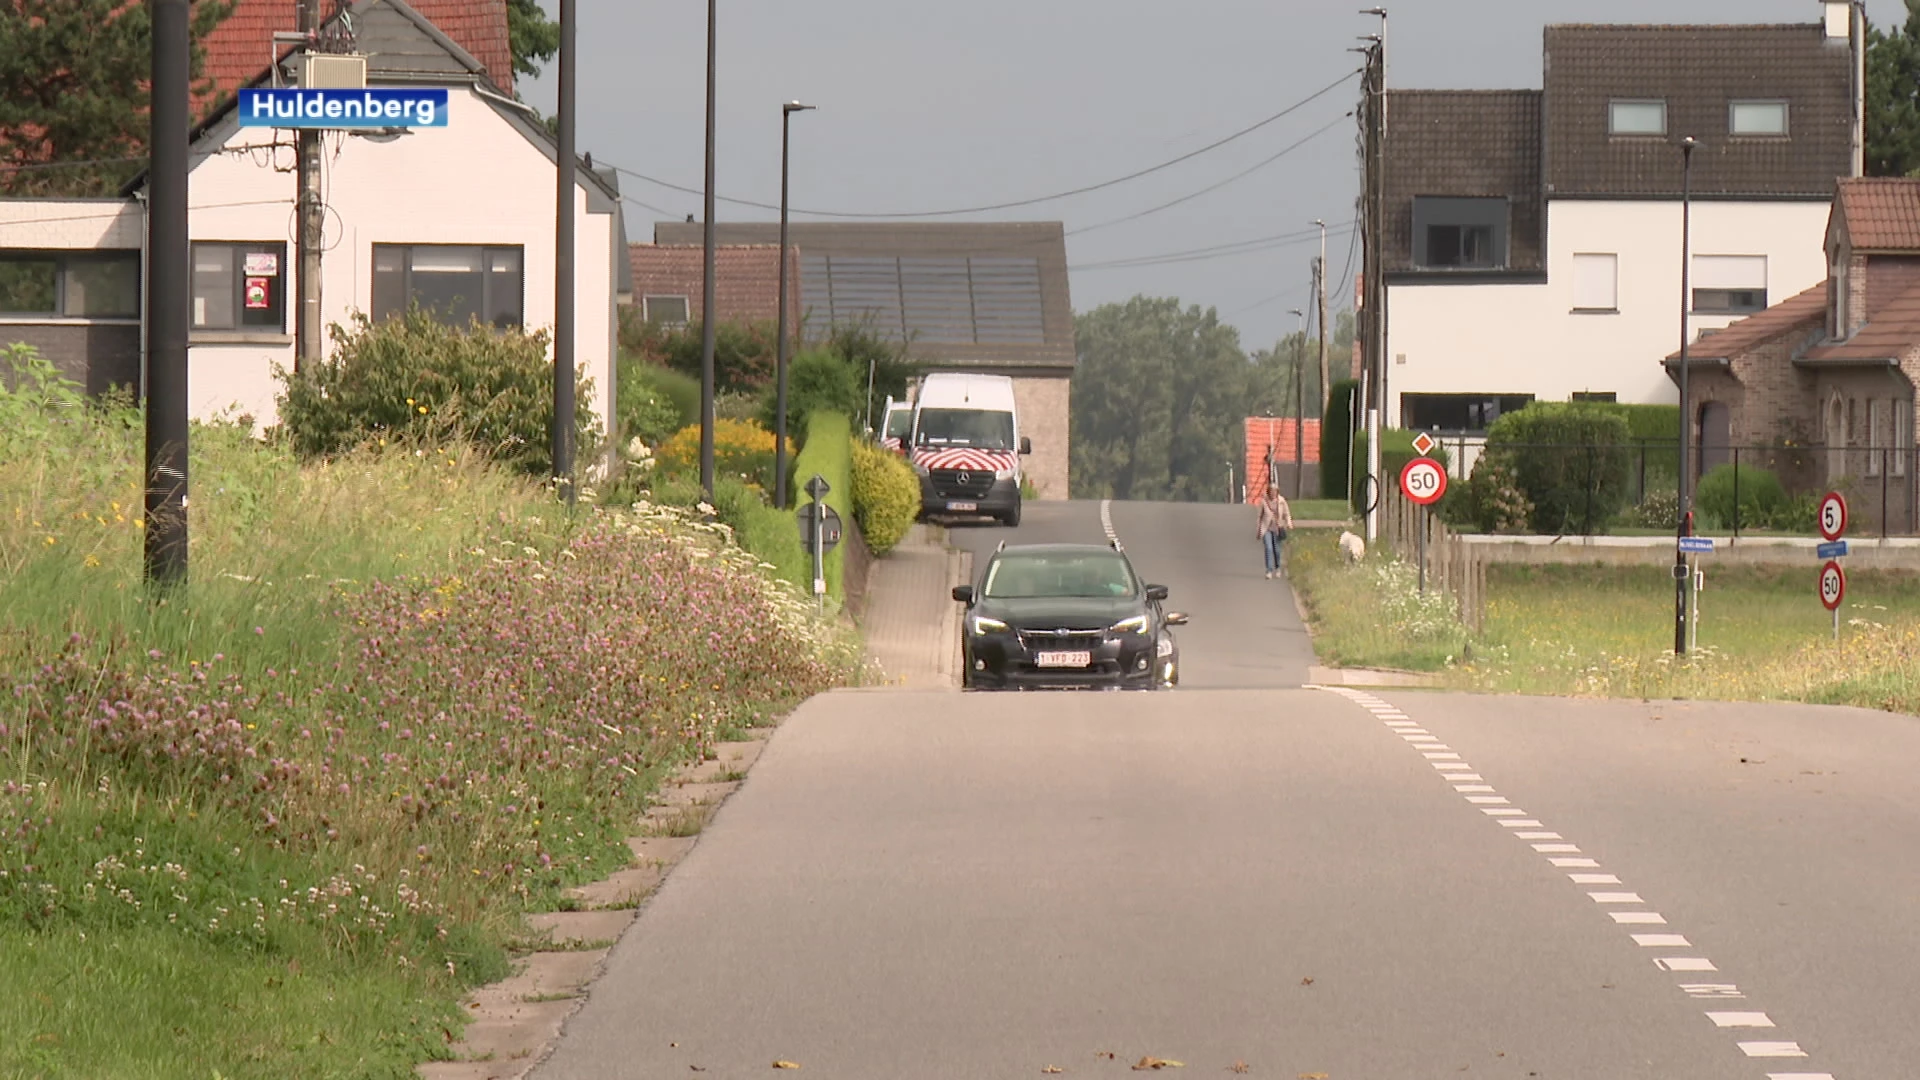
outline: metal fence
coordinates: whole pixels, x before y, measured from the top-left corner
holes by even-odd
[[[1696,525],[1738,534],[1752,529],[1812,530],[1812,501],[1828,490],[1838,490],[1847,498],[1856,534],[1920,535],[1920,448],[1891,446],[1708,445],[1694,447]],[[1517,471],[1528,473],[1530,489],[1553,491],[1553,504],[1544,511],[1550,533],[1591,534],[1622,524],[1670,529],[1676,523],[1679,456],[1677,440],[1641,440],[1607,445],[1500,444]],[[1451,482],[1463,489],[1488,449],[1484,436],[1456,435],[1435,436],[1445,451]],[[1397,476],[1382,477],[1383,489],[1397,485]],[[1772,500],[1776,482],[1783,500]]]

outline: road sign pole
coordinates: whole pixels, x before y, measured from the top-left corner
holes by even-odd
[[[1426,593],[1426,557],[1429,508],[1425,506],[1419,507],[1418,525],[1419,533],[1417,542],[1419,591],[1423,597]]]

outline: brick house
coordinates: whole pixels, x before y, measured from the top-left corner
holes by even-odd
[[[1384,354],[1390,425],[1448,432],[1483,432],[1498,415],[1539,399],[1671,403],[1677,398],[1657,363],[1679,340],[1673,311],[1680,301],[1682,137],[1693,137],[1691,290],[1685,316],[1692,330],[1718,329],[1821,282],[1826,272],[1816,253],[1838,177],[1857,175],[1852,139],[1857,125],[1848,3],[1828,2],[1823,23],[1736,26],[1550,25],[1544,31],[1541,89],[1389,91],[1386,109],[1384,263],[1389,328]]]
[[[1823,282],[1689,346],[1688,362],[1699,470],[1731,460],[1733,447],[1769,447],[1741,453],[1740,460],[1775,469],[1791,490],[1841,489],[1863,522],[1907,532],[1920,528],[1920,499],[1916,499],[1915,387],[1920,384],[1920,179],[1877,178],[1840,180],[1832,205],[1825,246],[1829,275]],[[1678,352],[1667,357],[1668,375],[1678,378]]]
[[[1246,417],[1243,422],[1243,472],[1240,479],[1245,501],[1250,504],[1258,501],[1270,475],[1277,475],[1284,495],[1291,499],[1301,499],[1319,491],[1321,420],[1310,418],[1300,423],[1297,435],[1295,419],[1291,417]],[[1295,439],[1301,444],[1300,468],[1296,474]]]
[[[1024,467],[1042,499],[1065,499],[1069,491],[1070,386],[1077,355],[1063,228],[1060,223],[804,223],[790,223],[789,240],[797,255],[799,305],[793,315],[809,336],[837,323],[864,323],[891,340],[909,342],[911,355],[925,370],[1003,374],[1012,378],[1023,433],[1032,439],[1033,453]],[[741,245],[778,250],[778,223],[717,223],[716,242],[724,250]],[[704,227],[696,222],[656,223],[655,245],[700,248]],[[758,264],[756,296],[777,299],[778,291],[764,269],[778,267],[777,256]]]
[[[700,320],[704,293],[704,244],[659,244],[633,243],[628,246],[633,282],[631,301],[642,319],[668,326],[680,326]],[[779,269],[778,244],[715,245],[715,325],[728,322],[776,322],[778,317]],[[802,322],[800,252],[796,245],[788,245],[788,284],[790,331],[797,336]]]

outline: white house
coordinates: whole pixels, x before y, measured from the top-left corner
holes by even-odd
[[[552,327],[555,315],[555,143],[530,110],[498,92],[474,58],[401,0],[362,0],[351,7],[357,52],[367,57],[367,86],[447,87],[449,98],[445,127],[325,133],[321,153],[325,227],[321,293],[323,322],[345,324],[359,311],[380,319],[416,301],[463,325],[471,314],[497,326]],[[247,415],[264,426],[276,418],[277,370],[294,367],[294,306],[300,292],[295,254],[297,184],[293,131],[241,126],[231,103],[195,132],[189,193],[193,280],[189,388],[192,416]],[[139,191],[125,201],[0,200],[0,342],[30,340],[95,390],[115,382],[138,385],[144,205]],[[579,398],[605,423],[611,412],[617,327],[616,299],[630,273],[617,188],[608,175],[582,167],[576,197],[576,357],[593,386]],[[35,288],[7,287],[26,273]]]
[[[1828,21],[1802,25],[1696,26],[1551,26],[1546,29],[1543,90],[1390,92],[1384,157],[1388,423],[1431,430],[1475,432],[1526,401],[1578,399],[1671,404],[1678,397],[1662,361],[1681,340],[1717,330],[1826,279],[1821,247],[1837,179],[1854,174],[1856,107],[1849,3],[1827,3]],[[1691,192],[1691,279],[1682,313],[1683,137],[1697,139],[1686,184]]]

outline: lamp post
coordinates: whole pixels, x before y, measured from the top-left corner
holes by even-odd
[[[1296,346],[1294,359],[1295,407],[1295,500],[1303,498],[1304,438],[1303,430],[1304,412],[1304,367],[1306,351],[1305,326],[1305,313],[1299,309],[1288,309],[1297,316],[1299,340]]]
[[[1676,591],[1674,652],[1677,656],[1686,654],[1690,570],[1687,553],[1680,549],[1678,540],[1692,533],[1691,422],[1689,341],[1690,281],[1690,183],[1691,161],[1697,142],[1693,137],[1685,137],[1680,142],[1683,158],[1680,341],[1679,362],[1679,459],[1677,535],[1674,574]]]
[[[779,243],[776,397],[775,506],[780,509],[787,509],[787,390],[789,345],[788,322],[788,257],[789,123],[792,113],[816,108],[795,100],[782,105],[781,184]]]
[[[715,152],[717,0],[708,0],[706,114],[703,250],[700,483],[704,499],[711,505],[714,493],[715,357],[716,342],[714,317],[715,305]]]

